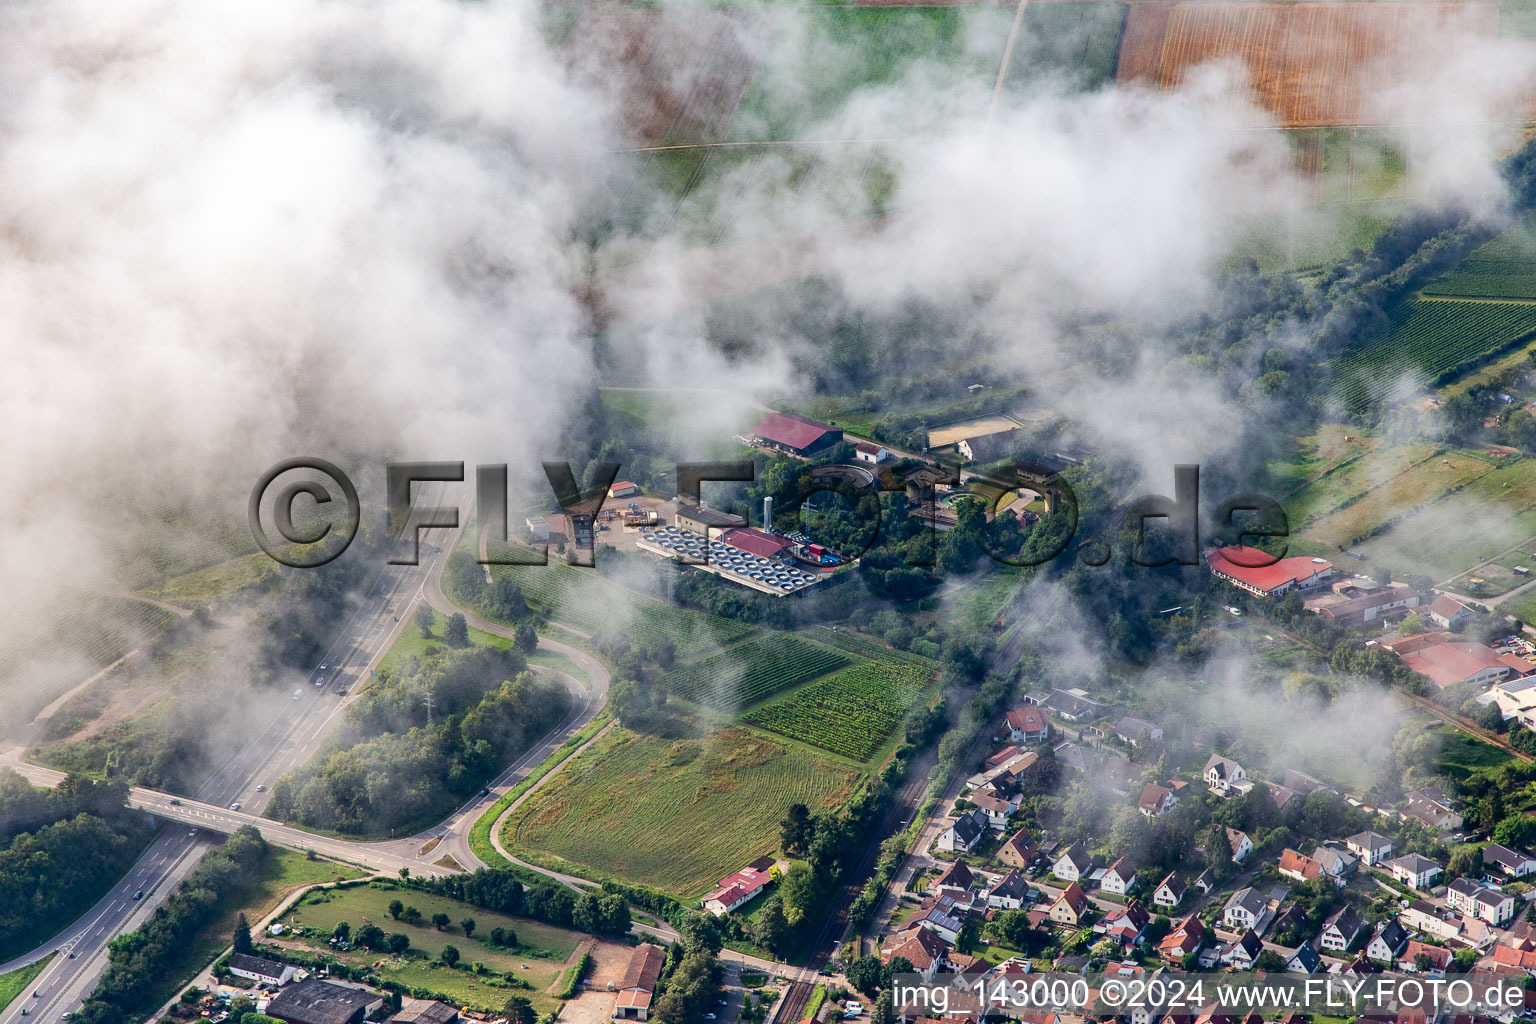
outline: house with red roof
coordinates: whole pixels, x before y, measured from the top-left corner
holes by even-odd
[[[1277,597],[1294,590],[1310,589],[1326,583],[1332,576],[1334,565],[1325,559],[1309,557],[1277,558],[1261,549],[1245,546],[1232,546],[1208,551],[1206,557],[1211,573],[1224,581],[1260,597]]]
[[[732,912],[758,895],[771,881],[770,870],[761,870],[748,866],[719,881],[717,890],[702,901],[702,907],[717,917]]]
[[[620,983],[614,1014],[615,1018],[644,1021],[648,1019],[653,994],[665,961],[665,953],[660,947],[646,943],[635,947],[623,978]]]
[[[763,417],[751,429],[750,433],[763,445],[801,456],[807,456],[829,449],[843,440],[842,431],[825,424],[795,414],[775,412]]]

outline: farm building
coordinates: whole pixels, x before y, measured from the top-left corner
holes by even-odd
[[[674,523],[677,528],[697,535],[707,537],[714,531],[742,528],[747,524],[741,517],[714,509],[702,504],[697,506],[680,505],[675,512]]]
[[[757,896],[771,881],[771,871],[750,866],[719,880],[717,890],[702,901],[703,908],[717,916],[722,916],[735,910]]]
[[[1382,648],[1396,654],[1407,667],[1427,677],[1442,689],[1462,682],[1485,686],[1510,678],[1521,678],[1536,671],[1536,666],[1512,654],[1501,654],[1483,644],[1457,639],[1455,634],[1434,632],[1417,634],[1381,644]]]
[[[750,431],[763,445],[801,456],[807,456],[824,451],[842,441],[842,431],[825,424],[795,414],[783,413],[771,413],[757,422]]]
[[[1333,571],[1333,564],[1322,558],[1292,557],[1275,560],[1273,556],[1259,549],[1245,546],[1235,546],[1210,550],[1206,555],[1210,570],[1216,577],[1260,597],[1276,597],[1294,590],[1311,589],[1328,581]]]
[[[624,976],[619,985],[619,993],[614,1012],[614,1018],[644,1021],[648,1019],[653,994],[665,960],[665,953],[660,947],[647,943],[636,946],[632,954]]]
[[[877,465],[890,460],[892,455],[889,449],[872,442],[861,441],[856,444],[855,458],[859,461]]]
[[[383,1005],[383,997],[360,988],[335,984],[312,976],[303,981],[284,989],[269,1002],[265,1014],[291,1024],[359,1024]]]
[[[293,978],[295,970],[293,966],[253,955],[237,953],[232,956],[228,966],[231,974],[254,981],[274,985],[284,984]]]

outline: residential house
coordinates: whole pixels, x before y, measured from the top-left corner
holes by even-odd
[[[268,1004],[264,1014],[291,1024],[361,1024],[365,1019],[383,1006],[382,996],[358,987],[337,984],[311,976],[296,984],[284,987]]]
[[[1318,862],[1309,857],[1304,856],[1294,849],[1286,848],[1282,853],[1278,868],[1280,875],[1300,881],[1307,881],[1323,873],[1323,868]]]
[[[998,851],[997,858],[1006,865],[1019,868],[1027,868],[1038,852],[1038,845],[1030,838],[1027,829],[1021,828],[1010,837]]]
[[[1094,927],[1096,931],[1128,948],[1139,945],[1142,941],[1144,930],[1150,922],[1151,916],[1139,901],[1133,899],[1127,906],[1118,911],[1110,912],[1104,921]]]
[[[943,939],[931,930],[916,926],[893,936],[890,944],[882,950],[882,961],[888,962],[896,957],[903,957],[913,964],[914,970],[926,979],[951,966],[948,957],[951,948]]]
[[[1185,883],[1177,872],[1170,872],[1159,884],[1154,891],[1153,900],[1155,905],[1168,908],[1176,908],[1182,900],[1187,890]]]
[[[1077,882],[1073,880],[1050,907],[1047,917],[1050,921],[1061,924],[1078,925],[1089,906],[1089,901]]]
[[[1514,895],[1503,893],[1466,878],[1458,878],[1449,884],[1446,893],[1446,903],[1450,907],[1461,912],[1463,916],[1478,919],[1498,927],[1513,916],[1515,903]]]
[[[1472,614],[1469,608],[1448,594],[1439,594],[1426,610],[1425,617],[1436,627],[1443,630],[1453,630],[1458,624],[1462,624],[1469,620]]]
[[[1207,930],[1199,918],[1192,914],[1181,923],[1176,924],[1169,934],[1159,942],[1158,951],[1164,962],[1174,966],[1181,966],[1186,956],[1197,953],[1206,942]]]
[[[1220,959],[1223,964],[1237,971],[1246,971],[1251,970],[1263,946],[1258,936],[1251,930],[1244,930],[1240,936],[1221,951]]]
[[[1085,691],[1076,688],[1068,690],[1053,689],[1050,695],[1044,702],[1044,706],[1065,720],[1075,723],[1092,719],[1103,712],[1104,706],[1092,700]]]
[[[1168,788],[1152,783],[1148,783],[1143,786],[1138,802],[1138,811],[1148,817],[1157,817],[1171,809],[1178,801],[1178,797]]]
[[[926,898],[919,906],[917,914],[907,923],[933,931],[951,945],[956,942],[964,926],[967,911],[959,906],[952,897],[944,896]]]
[[[1018,810],[1019,800],[1017,796],[1009,797],[1001,796],[995,784],[991,784],[987,787],[972,790],[963,797],[970,802],[985,815],[989,827],[1001,829],[1006,827],[1010,818]]]
[[[1330,875],[1341,885],[1354,871],[1357,863],[1353,855],[1324,846],[1319,846],[1311,853],[1311,858],[1320,864],[1324,872]]]
[[[976,877],[963,859],[955,859],[928,885],[928,891],[934,894],[947,895],[958,899],[969,894],[975,883]]]
[[[1130,715],[1120,719],[1115,728],[1115,735],[1122,741],[1135,746],[1144,740],[1156,742],[1163,738],[1164,732],[1162,728],[1154,723]]]
[[[1223,913],[1223,922],[1227,928],[1234,931],[1255,929],[1260,917],[1267,911],[1268,902],[1263,893],[1250,885],[1235,892],[1227,901]]]
[[[1522,878],[1536,870],[1536,858],[1524,851],[1510,848],[1497,843],[1491,843],[1483,848],[1483,863],[1497,866],[1505,875],[1514,878]]]
[[[955,852],[967,852],[974,848],[987,831],[989,822],[986,813],[978,809],[971,809],[962,814],[948,827],[940,833],[936,840],[936,844],[940,850]]]
[[[1314,946],[1311,940],[1305,940],[1295,951],[1287,961],[1286,968],[1287,972],[1310,974],[1318,972],[1321,962],[1321,957]]]
[[[1247,781],[1246,773],[1240,764],[1228,758],[1213,754],[1209,759],[1202,774],[1204,780],[1211,791],[1220,795],[1227,795],[1238,790],[1239,785]]]
[[[1346,848],[1368,866],[1374,866],[1390,858],[1394,847],[1393,842],[1390,838],[1371,831],[1365,831],[1349,837],[1345,841]]]
[[[624,975],[619,984],[616,1004],[613,1016],[620,1019],[648,1020],[654,991],[665,961],[665,951],[657,946],[647,942],[636,946],[632,952]]]
[[[988,890],[986,900],[989,907],[1000,910],[1018,910],[1028,901],[1030,891],[1027,880],[1023,873],[1017,869],[1011,869]]]
[[[1318,937],[1318,944],[1321,949],[1337,952],[1344,952],[1353,944],[1363,926],[1361,920],[1352,907],[1345,905],[1331,915],[1324,923]]]
[[[1101,891],[1124,896],[1134,887],[1136,879],[1136,870],[1126,857],[1120,857],[1105,870],[1100,882]]]
[[[1536,951],[1516,949],[1499,943],[1494,949],[1492,958],[1496,965],[1525,971],[1531,974],[1536,974]]]
[[[1441,868],[1437,863],[1418,854],[1407,854],[1395,859],[1387,861],[1385,865],[1397,880],[1415,889],[1421,890],[1430,888],[1441,873]]]
[[[1082,878],[1091,870],[1092,861],[1082,841],[1073,843],[1069,848],[1058,856],[1052,867],[1052,874],[1063,881],[1076,881]]]
[[[228,965],[230,973],[238,977],[274,986],[285,984],[293,978],[296,969],[291,965],[249,954],[237,953],[232,955]]]
[[[1389,965],[1396,962],[1398,955],[1408,943],[1408,933],[1396,919],[1388,919],[1380,925],[1368,944],[1365,951],[1371,959]]]
[[[1225,832],[1231,851],[1233,863],[1240,863],[1252,853],[1254,848],[1250,837],[1243,831],[1226,827]]]
[[[1006,711],[1003,722],[997,733],[997,739],[1005,739],[1012,743],[1032,746],[1044,742],[1050,738],[1052,728],[1044,708],[1036,705],[1028,705]]]
[[[1399,812],[1401,816],[1413,818],[1442,831],[1451,831],[1462,828],[1463,817],[1443,794],[1434,789],[1423,789],[1410,794],[1404,808]]]
[[[1426,973],[1438,976],[1443,975],[1453,960],[1452,950],[1446,947],[1433,945],[1415,940],[1409,940],[1398,962],[1399,970]]]
[[[1414,900],[1400,915],[1400,919],[1405,926],[1413,931],[1441,939],[1449,939],[1460,938],[1464,930],[1464,922],[1452,914],[1426,901]]]

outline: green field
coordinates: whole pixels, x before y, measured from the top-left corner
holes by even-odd
[[[1405,517],[1442,497],[1448,492],[1467,485],[1492,471],[1494,467],[1482,458],[1457,450],[1450,450],[1438,454],[1393,477],[1342,508],[1311,520],[1302,531],[1306,537],[1327,545],[1348,547],[1376,535],[1397,517]]]
[[[1384,484],[1413,466],[1423,462],[1436,454],[1438,447],[1428,442],[1412,442],[1399,445],[1381,446],[1363,454],[1341,453],[1337,466],[1298,489],[1282,501],[1293,532],[1300,529],[1312,520],[1346,506],[1371,490]]]
[[[1411,302],[1394,318],[1395,328],[1387,338],[1344,352],[1335,362],[1335,388],[1346,401],[1356,407],[1382,400],[1401,400],[1421,389],[1446,381],[1505,348],[1536,336],[1536,303],[1428,298]]]
[[[885,661],[856,664],[802,686],[787,697],[759,707],[743,716],[743,721],[858,761],[868,761],[898,726],[929,683],[931,672],[913,665]]]
[[[1004,80],[1005,91],[1025,90],[1046,81],[1064,81],[1072,88],[1085,91],[1097,89],[1113,81],[1121,37],[1128,11],[1126,4],[1112,0],[1081,0],[1071,3],[1029,4],[1026,8]]]
[[[673,606],[606,581],[593,569],[557,564],[552,555],[549,566],[495,566],[492,571],[519,584],[531,608],[559,623],[589,634],[621,632],[638,645],[649,645],[660,639],[672,640],[678,654],[687,655],[739,640],[756,631],[753,627],[736,621]]]
[[[216,915],[186,942],[179,960],[168,968],[156,987],[153,997],[145,1002],[157,1005],[167,1001],[230,946],[238,917],[242,912],[253,927],[276,908],[285,897],[296,889],[313,884],[361,877],[365,872],[347,865],[322,859],[311,860],[301,853],[269,846],[266,857],[240,888],[231,892],[218,903]]]
[[[1438,580],[1448,579],[1536,535],[1536,464],[1536,460],[1523,459],[1493,469],[1462,488],[1405,516],[1389,530],[1358,546],[1369,558],[1427,574]]]
[[[675,712],[649,733],[616,727],[562,769],[558,784],[541,787],[506,823],[502,840],[518,853],[588,877],[618,877],[685,897],[703,896],[717,880],[778,846],[779,824],[791,803],[801,802],[814,809],[839,806],[850,794],[861,773],[826,756],[738,727],[711,732],[701,723]]]
[[[826,121],[862,93],[909,78],[922,75],[936,95],[957,93],[970,84],[978,100],[977,114],[996,74],[1012,17],[1010,8],[898,7],[791,8],[770,13],[768,30],[797,43],[782,50],[790,57],[758,67],[728,132],[731,140],[762,141],[849,137],[849,128]],[[901,137],[900,113],[862,118],[854,130],[876,138]]]
[[[354,930],[365,923],[376,924],[387,933],[400,932],[410,936],[411,948],[405,957],[386,956],[377,973],[383,978],[438,991],[477,1007],[498,1009],[510,994],[520,994],[530,998],[541,1011],[552,1010],[558,1002],[544,992],[553,985],[584,935],[522,917],[504,915],[424,892],[370,884],[346,889],[317,891],[308,894],[281,920],[297,927],[316,929],[328,936],[338,923],[346,920]],[[497,985],[491,977],[477,977],[467,966],[478,961],[492,971],[527,982],[532,990]],[[387,906],[394,899],[422,911],[422,924],[412,925],[390,919]],[[519,944],[514,948],[499,948],[489,943],[489,932],[499,926],[515,932]],[[457,970],[434,964],[445,945],[457,946],[463,960]],[[434,913],[447,913],[453,923],[444,931],[437,931],[429,922]],[[342,959],[372,962],[380,955],[364,950],[341,954]],[[474,935],[466,937],[458,922],[468,917],[476,921]],[[304,938],[305,945],[328,950],[323,939]]]
[[[665,678],[671,692],[683,698],[721,710],[732,711],[764,699],[782,690],[844,666],[850,661],[846,655],[785,633],[771,633],[749,639],[674,669]]]
[[[0,976],[0,1011],[4,1010],[47,966],[56,954],[51,953],[34,963]]]

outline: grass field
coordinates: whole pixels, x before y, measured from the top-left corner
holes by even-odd
[[[699,722],[674,711],[650,733],[616,727],[561,770],[560,785],[541,788],[508,821],[502,839],[509,847],[588,877],[611,876],[653,886],[682,897],[700,897],[719,879],[753,859],[778,848],[779,823],[791,803],[800,802],[814,809],[837,806],[850,795],[860,772],[828,757],[746,729],[730,728],[711,733]]]
[[[1334,468],[1296,490],[1282,501],[1293,531],[1305,526],[1308,522],[1345,506],[1415,465],[1432,457],[1439,448],[1427,442],[1411,442],[1406,444],[1377,446],[1367,452],[1352,456],[1342,453]]]
[[[1003,84],[1007,91],[1028,90],[1047,80],[1063,81],[1072,88],[1085,91],[1096,89],[1114,80],[1117,57],[1129,5],[1113,0],[1080,0],[1072,3],[1027,4]]]
[[[0,976],[0,1011],[4,1010],[47,966],[56,954],[51,953],[34,963]]]
[[[765,704],[742,716],[743,721],[858,761],[868,761],[907,715],[929,683],[932,673],[922,667],[889,661],[856,664],[806,684],[784,698]]]
[[[184,607],[204,605],[252,586],[276,572],[276,563],[266,553],[258,552],[241,556],[159,582],[139,591],[146,596]]]
[[[1495,468],[1486,460],[1453,449],[1434,456],[1395,476],[1366,493],[1350,504],[1309,521],[1302,532],[1309,538],[1324,544],[1348,547],[1376,535],[1396,518],[1408,515],[1456,488],[1464,487]]]
[[[238,916],[243,912],[252,926],[275,909],[288,894],[301,887],[318,883],[361,877],[365,872],[347,865],[322,859],[309,860],[304,854],[269,846],[267,856],[241,887],[231,892],[218,903],[216,915],[187,941],[179,960],[166,970],[149,1003],[156,1005],[166,1002],[230,945]]]
[[[719,710],[732,711],[764,699],[782,690],[844,666],[850,660],[845,654],[784,633],[771,633],[754,637],[676,668],[664,677],[671,691],[681,697]]]
[[[317,929],[328,935],[343,920],[355,929],[369,922],[387,931],[407,934],[412,948],[404,958],[386,956],[377,973],[383,978],[439,991],[481,1008],[499,1008],[509,995],[520,994],[530,998],[541,1012],[553,1009],[557,1002],[545,992],[559,977],[583,934],[525,918],[503,915],[424,892],[370,885],[308,893],[283,920],[296,926]],[[490,978],[477,978],[467,966],[478,961],[494,972],[528,982],[533,991],[494,984]],[[411,925],[390,919],[387,906],[394,898],[421,911],[423,924]],[[499,948],[489,943],[489,932],[499,926],[515,932],[519,944],[514,948]],[[434,964],[445,944],[459,949],[463,961],[457,970]],[[438,912],[447,913],[453,923],[443,932],[427,923]],[[380,954],[356,950],[342,957],[373,962]],[[458,922],[469,917],[477,922],[473,936],[466,937]],[[322,940],[305,939],[306,944],[327,949]]]
[[[517,582],[533,610],[571,628],[594,635],[609,631],[620,631],[640,646],[665,638],[674,642],[677,653],[685,655],[739,640],[754,632],[754,627],[732,620],[677,607],[605,581],[595,570],[557,564],[553,557],[547,566],[495,566],[493,572]]]
[[[1428,574],[1438,581],[1448,579],[1536,535],[1536,460],[1522,459],[1506,466],[1498,466],[1458,491],[1413,512],[1385,532],[1358,546],[1369,558]]]
[[[826,121],[862,91],[872,91],[910,75],[922,75],[931,80],[933,89],[955,91],[970,83],[981,97],[997,72],[1012,16],[1012,9],[939,7],[841,7],[793,8],[769,13],[767,30],[796,40],[797,46],[783,48],[794,56],[783,62],[759,66],[730,127],[732,140],[768,141],[847,136],[846,126],[836,132]],[[872,137],[900,136],[899,125],[865,122],[858,126]]]

